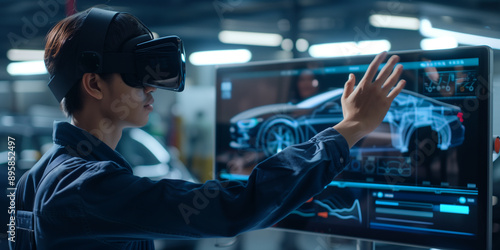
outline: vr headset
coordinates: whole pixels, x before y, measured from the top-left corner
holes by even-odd
[[[132,87],[140,87],[149,86],[178,92],[183,91],[185,82],[185,54],[183,44],[180,38],[176,36],[171,36],[154,39],[151,32],[130,39],[123,44],[119,52],[103,52],[104,43],[109,25],[118,12],[94,8],[88,12],[76,41],[71,47],[64,50],[77,50],[77,58],[71,53],[63,53],[59,67],[50,78],[48,85],[55,97],[60,102],[70,90],[82,77],[84,73],[120,73],[125,83]]]

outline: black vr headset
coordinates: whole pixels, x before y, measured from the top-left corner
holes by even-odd
[[[85,19],[74,47],[65,49],[73,49],[77,51],[77,58],[69,57],[70,53],[62,54],[60,66],[51,77],[48,85],[54,95],[59,102],[63,99],[77,81],[82,78],[84,73],[120,73],[125,83],[132,87],[141,87],[148,86],[180,92],[184,90],[185,74],[185,57],[183,44],[180,38],[176,36],[170,36],[153,39],[152,32],[132,38],[124,43],[119,52],[103,52],[104,43],[109,25],[118,12],[92,8]]]

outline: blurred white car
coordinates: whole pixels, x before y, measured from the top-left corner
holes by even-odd
[[[135,174],[142,177],[148,177],[156,180],[165,178],[168,179],[180,179],[190,181],[197,181],[195,177],[191,174],[182,162],[177,157],[175,148],[166,146],[154,137],[143,130],[138,128],[132,128],[123,130],[122,137],[116,149],[131,165]],[[15,138],[16,146],[16,175],[19,179],[23,173],[29,170],[52,145],[52,134],[54,117],[4,115],[0,117],[0,141],[8,140],[8,136]],[[6,166],[7,162],[6,151],[0,151],[0,166]],[[8,145],[6,141],[3,145]],[[5,146],[3,150],[7,150]]]

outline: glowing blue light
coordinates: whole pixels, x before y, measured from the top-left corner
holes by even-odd
[[[466,198],[464,197],[460,197],[459,200],[460,203],[463,204],[466,202]]]

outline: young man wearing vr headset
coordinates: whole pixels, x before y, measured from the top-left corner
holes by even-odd
[[[182,92],[184,85],[184,50],[179,37],[152,38],[150,31],[133,15],[94,8],[63,19],[48,33],[45,51],[45,64],[51,76],[49,86],[65,112],[71,119],[71,123],[60,122],[54,124],[54,145],[30,171],[19,180],[16,195],[16,240],[10,244],[13,249],[154,249],[153,238],[188,238],[233,236],[246,231],[269,227],[321,191],[348,163],[350,147],[380,124],[392,101],[405,85],[403,80],[398,82],[402,69],[396,56],[391,57],[377,76],[378,67],[385,59],[386,53],[378,54],[354,90],[355,78],[352,74],[346,83],[342,100],[344,121],[320,133],[307,142],[289,147],[268,159],[255,168],[246,184],[234,181],[209,181],[203,184],[174,180],[153,181],[133,175],[130,165],[114,150],[125,127],[138,127],[147,124],[153,101],[151,93],[159,88]]]

